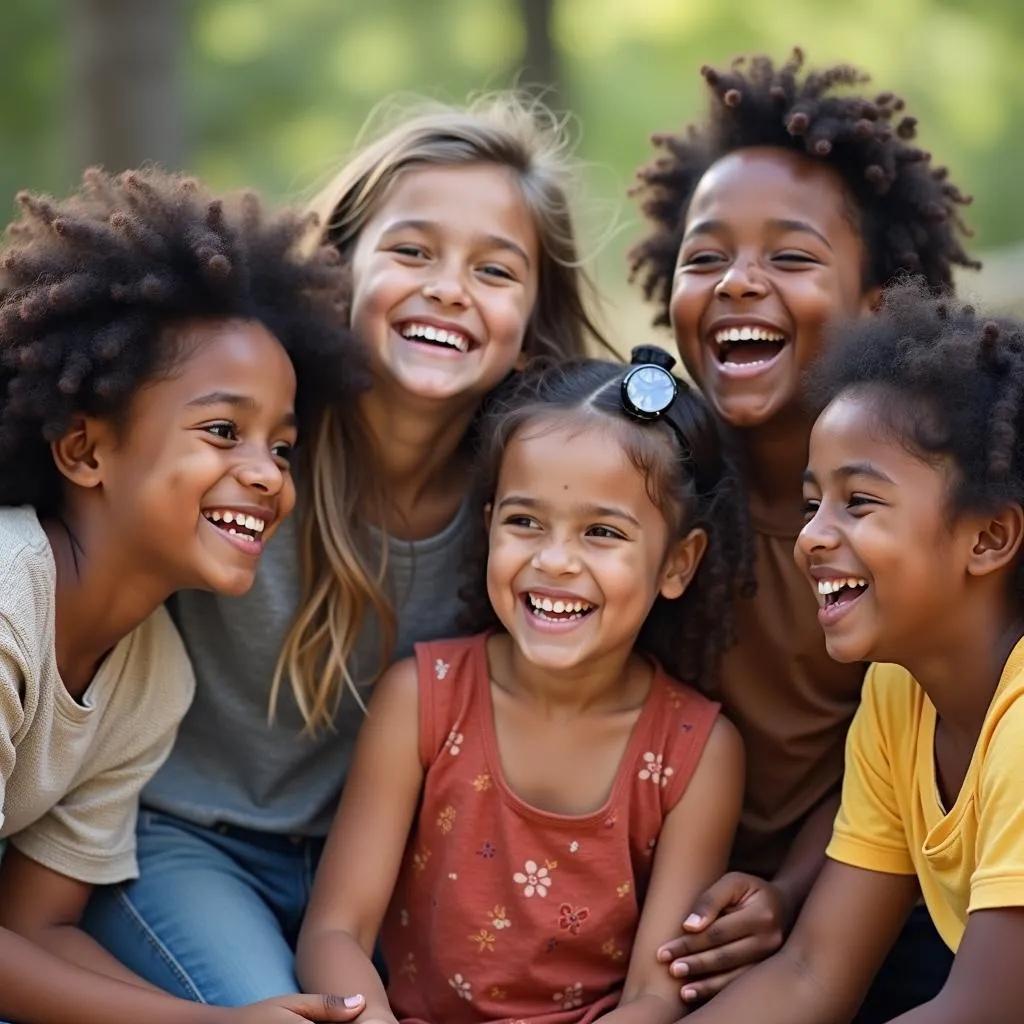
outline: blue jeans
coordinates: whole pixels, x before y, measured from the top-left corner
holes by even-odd
[[[271,835],[223,826],[207,828],[143,808],[139,815],[138,836],[139,879],[125,885],[96,889],[87,909],[81,926],[117,958],[148,981],[181,998],[222,1006],[235,1006],[300,991],[293,970],[294,948],[324,840]]]

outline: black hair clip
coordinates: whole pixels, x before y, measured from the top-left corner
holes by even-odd
[[[636,346],[631,353],[631,368],[624,376],[621,386],[621,399],[623,407],[628,414],[637,419],[647,421],[660,419],[672,405],[679,391],[678,383],[670,371],[676,360],[661,348],[646,346]]]

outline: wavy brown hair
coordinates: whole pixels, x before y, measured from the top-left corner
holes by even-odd
[[[574,175],[562,126],[541,104],[507,93],[486,97],[462,109],[439,105],[426,106],[362,146],[310,204],[324,226],[324,238],[348,261],[360,234],[403,174],[418,167],[490,164],[510,170],[536,226],[541,248],[538,295],[524,338],[524,353],[558,360],[584,355],[590,342],[612,352],[587,310],[592,288],[581,266],[570,198],[574,190]],[[305,460],[306,513],[301,529],[302,602],[279,658],[271,696],[272,710],[286,674],[308,729],[330,726],[345,688],[361,699],[347,664],[370,613],[381,625],[381,670],[387,665],[396,635],[396,613],[387,591],[386,535],[380,537],[380,555],[372,556],[366,524],[383,524],[386,498],[375,475],[374,442],[353,403],[331,407],[321,419]]]

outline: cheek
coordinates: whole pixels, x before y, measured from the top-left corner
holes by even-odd
[[[684,358],[696,356],[700,349],[700,321],[706,305],[706,298],[711,289],[710,283],[703,279],[688,277],[684,274],[679,277],[671,298],[669,309],[670,319],[677,346]]]

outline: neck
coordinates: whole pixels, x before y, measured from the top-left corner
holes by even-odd
[[[743,474],[752,507],[769,517],[798,520],[802,502],[802,479],[807,463],[810,433],[813,424],[810,418],[795,411],[756,428],[742,429],[735,431],[743,467]]]
[[[528,696],[542,714],[573,716],[620,703],[625,695],[631,692],[639,676],[634,669],[632,653],[629,649],[617,650],[599,658],[565,670],[549,670],[529,662],[508,635],[503,634],[491,643],[499,657],[492,660],[492,677],[507,689]],[[636,669],[644,664],[636,659]]]
[[[954,624],[945,623],[936,632],[943,643],[932,645],[930,650],[902,663],[921,686],[935,707],[938,718],[950,732],[973,743],[979,734],[1007,660],[1013,648],[1024,634],[1024,618],[1019,612],[1007,607],[1004,599],[997,601],[963,601]]]
[[[459,464],[459,450],[478,406],[478,401],[465,401],[458,405],[451,402],[410,401],[409,395],[397,395],[385,387],[376,387],[361,397],[359,408],[372,438],[376,471],[387,496],[387,529],[396,535],[414,537],[435,532],[446,524],[462,499],[465,474]]]
[[[139,563],[112,530],[110,521],[95,502],[69,511],[60,521],[49,521],[43,526],[52,549],[56,568],[56,625],[55,648],[58,670],[68,692],[77,700],[90,684],[101,662],[114,646],[153,613],[174,591],[162,573],[140,570]]]

